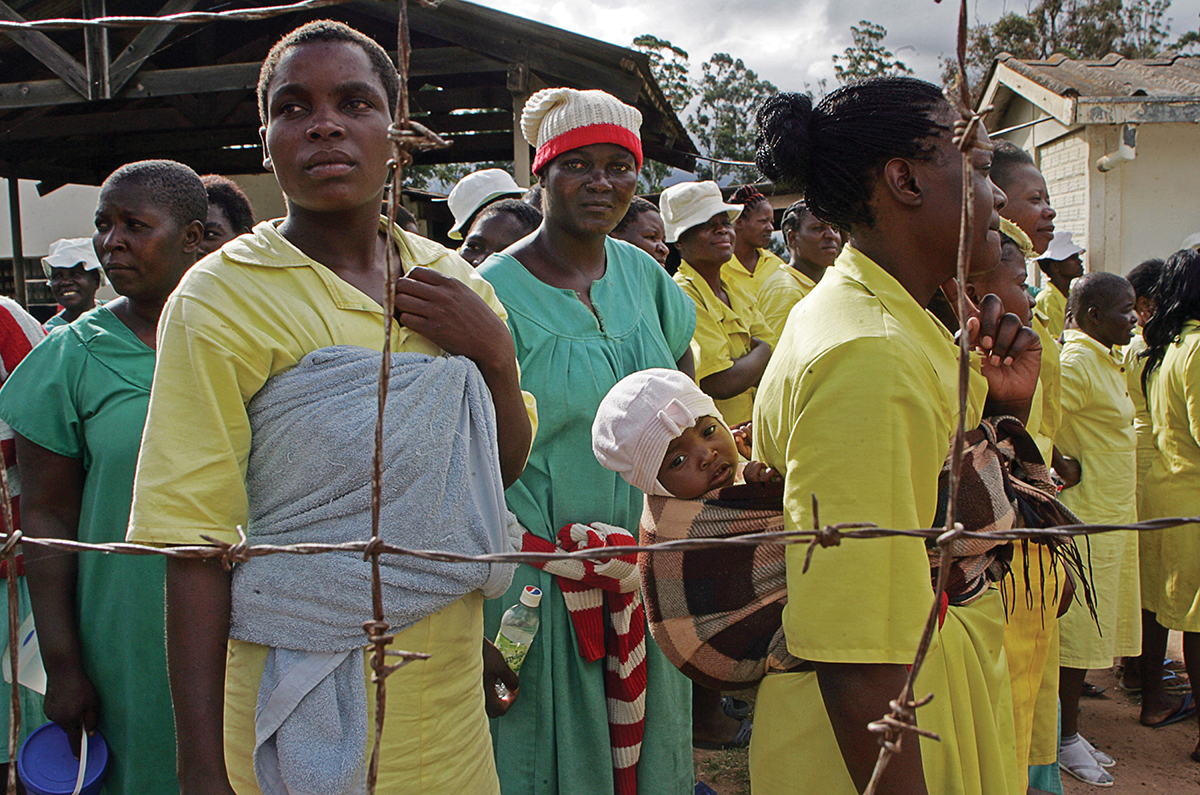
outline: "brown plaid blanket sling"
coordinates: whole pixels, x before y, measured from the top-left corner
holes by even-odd
[[[652,637],[670,661],[692,680],[715,690],[739,690],[755,684],[767,673],[803,670],[808,664],[787,652],[781,614],[787,601],[785,547],[777,544],[639,555],[644,601]],[[967,435],[958,514],[965,528],[984,532],[1079,523],[1056,498],[1049,471],[1023,425],[1012,417],[989,418]],[[648,545],[679,539],[725,538],[784,529],[781,484],[744,484],[713,491],[694,501],[648,495],[641,522],[641,544]],[[961,539],[954,544],[949,604],[965,604],[981,595],[990,583],[1002,580],[1012,553],[1007,541]],[[1090,608],[1092,601],[1082,562],[1073,541],[1047,538],[1037,540],[1076,574]],[[949,460],[940,478],[938,527],[944,525]],[[937,565],[937,545],[930,550],[931,566]]]

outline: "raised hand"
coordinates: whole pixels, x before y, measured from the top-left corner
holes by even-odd
[[[986,413],[991,416],[1004,414],[1015,416],[1023,422],[1027,419],[1040,372],[1041,344],[1036,332],[1024,325],[1016,315],[1004,312],[1003,304],[997,296],[988,294],[977,305],[966,296],[967,318],[959,318],[963,331],[967,336],[968,347],[982,355],[982,373],[987,380],[989,387]],[[957,313],[958,309],[959,287],[956,279],[950,279],[941,286]]]

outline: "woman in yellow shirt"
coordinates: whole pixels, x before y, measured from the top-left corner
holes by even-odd
[[[752,297],[758,299],[767,279],[784,266],[784,262],[769,249],[774,229],[774,210],[767,197],[750,185],[743,185],[734,192],[730,199],[731,204],[742,206],[742,212],[734,221],[735,236],[733,254],[725,269],[725,278],[742,289]]]
[[[1145,326],[1144,335],[1148,348],[1143,382],[1155,435],[1156,453],[1144,489],[1145,518],[1200,515],[1200,252],[1185,249],[1168,258],[1154,293],[1157,309]],[[1193,525],[1159,531],[1153,550],[1145,550],[1149,559],[1142,569],[1147,575],[1142,587],[1152,606],[1152,614],[1143,613],[1142,685],[1143,689],[1142,724],[1161,725],[1187,717],[1200,697],[1200,534]],[[1162,666],[1169,628],[1184,632],[1184,656],[1192,688],[1190,703],[1173,702],[1162,687]],[[1200,763],[1200,743],[1190,756]]]
[[[790,262],[770,275],[759,291],[759,307],[767,325],[780,337],[791,308],[813,289],[841,251],[842,237],[839,231],[810,213],[802,200],[789,206],[785,212],[781,225],[787,247],[790,253]]]
[[[1136,321],[1133,287],[1120,275],[1098,272],[1080,278],[1071,293],[1062,356],[1063,423],[1056,440],[1063,453],[1080,462],[1082,475],[1078,484],[1061,492],[1061,500],[1085,522],[1097,524],[1127,524],[1136,521],[1136,436],[1133,426],[1135,407],[1129,396],[1121,356],[1115,348],[1128,344]],[[1137,535],[1134,531],[1115,531],[1077,541],[1093,582],[1097,621],[1078,605],[1061,618],[1059,695],[1062,708],[1059,768],[1085,782],[1105,786],[1114,779],[1103,767],[1112,765],[1111,758],[1096,751],[1079,733],[1078,703],[1087,670],[1111,667],[1113,657],[1135,654],[1141,649]]]
[[[668,242],[675,243],[682,259],[674,279],[696,305],[697,318],[693,349],[696,365],[696,380],[702,390],[714,398],[718,408],[728,424],[735,425],[751,420],[755,389],[769,360],[776,337],[764,323],[751,295],[726,277],[734,244],[733,222],[742,212],[741,206],[724,204],[716,182],[679,183],[666,189],[659,199]]]
[[[459,257],[435,244],[387,225],[378,213],[389,168],[388,130],[400,87],[393,64],[376,42],[340,23],[319,20],[283,36],[264,60],[259,85],[265,160],[287,198],[287,218],[267,222],[198,263],[168,300],[160,327],[158,360],[135,484],[129,540],[163,544],[203,544],[203,536],[236,543],[235,527],[247,523],[248,497],[244,474],[252,442],[247,405],[268,380],[315,350],[340,345],[375,348],[382,338],[386,248],[396,239],[405,277],[397,282],[393,350],[464,355],[476,363],[490,390],[496,411],[500,463],[506,485],[520,474],[530,447],[531,425],[519,383],[514,346],[493,289]],[[216,561],[170,560],[166,576],[167,649],[178,740],[178,769],[181,795],[199,792],[250,795],[258,793],[254,765],[256,702],[267,654],[265,645],[229,640],[232,576]],[[409,665],[389,679],[394,692],[407,696],[390,714],[381,741],[381,792],[499,793],[485,708],[482,598],[477,590],[397,633],[394,647],[430,653],[437,663]],[[336,464],[337,455],[370,456],[370,449],[312,451]],[[365,671],[370,711],[374,686]]]
[[[888,528],[929,527],[935,519],[938,479],[958,418],[956,353],[948,331],[924,309],[943,284],[953,292],[963,174],[950,129],[958,116],[932,84],[909,78],[875,78],[837,90],[815,107],[805,95],[783,94],[768,101],[759,112],[758,166],[769,178],[804,190],[813,214],[848,230],[848,245],[811,294],[796,308],[766,374],[755,413],[755,456],[785,474],[785,527],[812,528],[812,494],[818,498],[821,524],[869,521]],[[761,683],[750,757],[754,792],[861,793],[870,777],[880,747],[866,725],[887,713],[913,659],[931,601],[930,572],[925,545],[912,539],[886,538],[818,550],[806,574],[802,548],[788,549],[788,605],[783,618],[789,652],[812,663],[814,672],[770,675]],[[905,740],[904,752],[889,763],[879,793],[1024,793],[1014,759],[1011,694],[1002,648],[1003,612],[997,592],[991,588],[969,605],[951,607],[915,690],[936,693],[933,702],[917,711],[918,724],[941,734],[941,743]],[[988,344],[981,372],[972,378],[971,420],[979,420],[987,389],[988,410],[1026,417],[1036,385],[1040,347],[1036,336],[989,295],[981,317],[967,320],[967,333]],[[999,260],[999,209],[1005,198],[987,176],[992,156],[983,130],[972,153],[975,205],[971,260],[984,269]]]

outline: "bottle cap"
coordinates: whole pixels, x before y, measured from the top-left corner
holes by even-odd
[[[533,586],[525,586],[520,597],[521,604],[534,608],[539,606],[542,596],[542,590]]]

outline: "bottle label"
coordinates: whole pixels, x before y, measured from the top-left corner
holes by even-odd
[[[507,638],[502,631],[496,636],[495,645],[502,654],[509,667],[515,672],[519,672],[530,646],[519,644]]]

